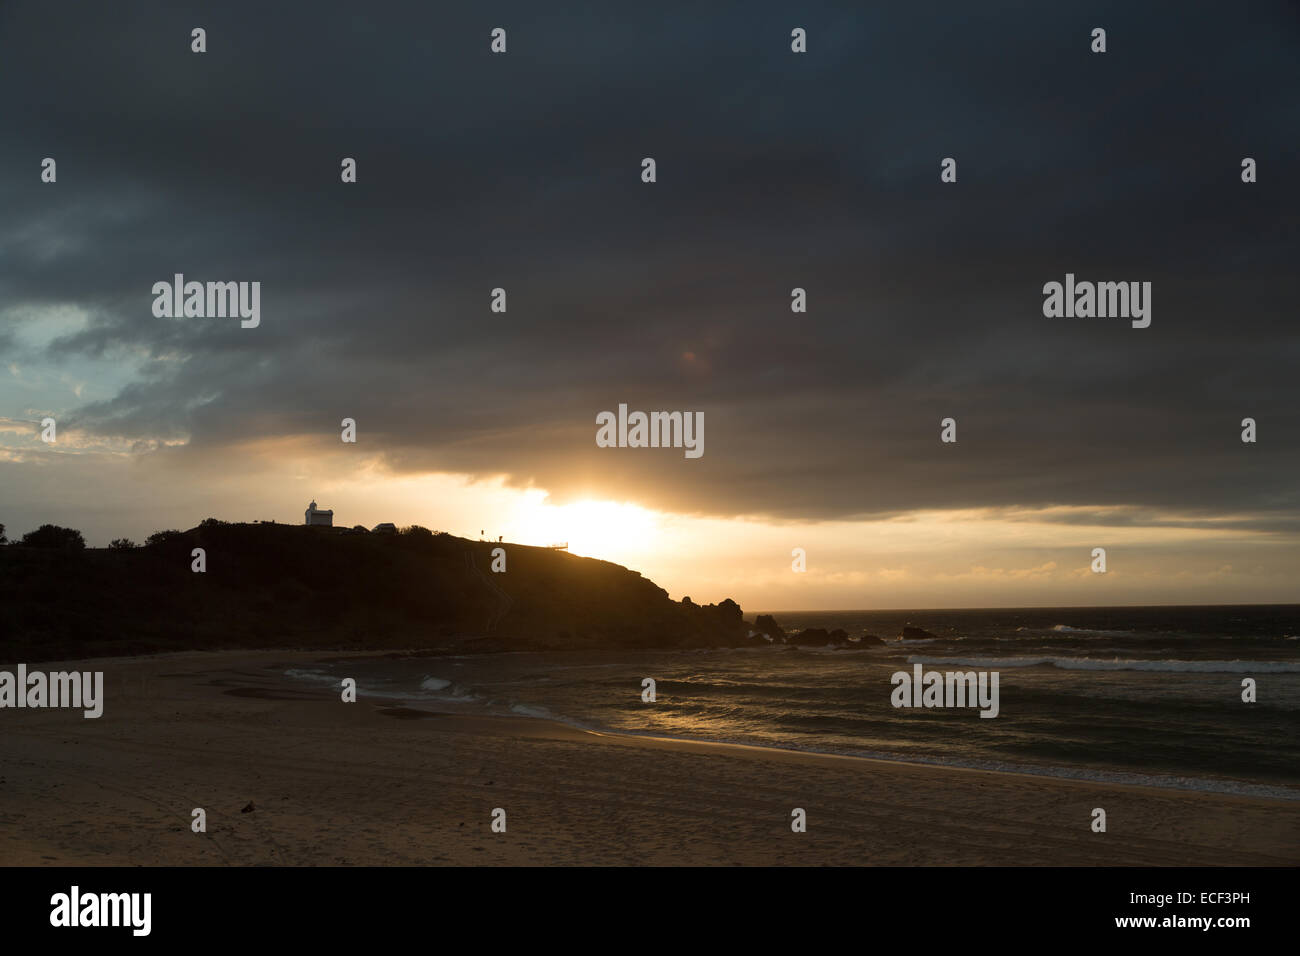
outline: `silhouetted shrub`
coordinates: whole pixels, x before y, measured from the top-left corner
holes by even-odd
[[[80,531],[49,524],[45,524],[35,530],[24,535],[21,541],[22,545],[29,547],[74,550],[83,550],[85,546],[84,539]]]

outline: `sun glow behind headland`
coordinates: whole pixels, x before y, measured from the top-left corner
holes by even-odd
[[[517,535],[520,542],[541,546],[567,542],[570,553],[623,563],[634,556],[641,556],[653,549],[658,532],[658,520],[655,513],[633,504],[596,500],[584,500],[562,505],[552,505],[536,500],[519,517]]]
[[[734,598],[748,611],[776,607],[803,609],[1029,607],[1294,603],[1300,536],[1286,528],[1251,522],[1246,514],[1205,516],[1127,506],[931,510],[845,520],[789,520],[764,516],[724,517],[655,510],[589,487],[585,496],[566,502],[541,487],[513,487],[504,476],[481,480],[443,473],[396,475],[379,459],[340,464],[306,442],[261,441],[240,446],[238,474],[225,471],[227,458],[188,452],[184,445],[131,456],[90,443],[67,454],[79,435],[60,431],[58,446],[45,445],[24,424],[23,444],[16,452],[59,467],[19,467],[0,450],[0,479],[10,539],[49,521],[82,530],[92,548],[124,536],[138,540],[167,527],[189,529],[208,516],[234,521],[271,520],[297,525],[309,500],[334,510],[336,526],[417,525],[471,539],[542,547],[567,541],[573,554],[615,562],[640,573],[677,599],[689,595],[700,604]],[[1093,547],[1108,548],[1108,573],[1089,570]],[[175,477],[186,469],[202,471],[201,495]],[[792,563],[795,547],[806,551],[806,571],[797,573]],[[5,420],[0,417],[0,447],[6,442]]]

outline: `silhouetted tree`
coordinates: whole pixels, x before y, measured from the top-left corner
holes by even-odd
[[[2,524],[0,524],[0,545],[3,545],[7,543],[7,540],[5,536],[5,526]]]
[[[146,539],[146,545],[149,546],[160,544],[177,537],[181,536],[181,531],[174,529],[159,531],[152,534]]]
[[[136,549],[137,544],[128,538],[113,539],[110,543],[110,548],[120,550]]]
[[[85,546],[84,539],[80,531],[49,524],[45,524],[23,536],[20,544],[29,547],[77,550],[83,550]]]

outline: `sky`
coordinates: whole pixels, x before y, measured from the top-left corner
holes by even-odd
[[[105,8],[9,0],[0,7],[0,514],[11,539],[48,521],[81,529],[92,546],[216,518],[297,522],[312,498],[347,526],[389,521],[529,544],[557,543],[638,569],[673,594],[756,609],[1292,602],[1300,599],[1300,427],[1295,282],[1300,240],[1300,14],[1294,4],[773,3],[665,4],[313,4],[311,16],[259,3],[136,2]],[[1151,282],[1151,321],[1045,316],[1043,286],[1070,273],[1082,280]],[[179,273],[194,281],[260,281],[261,321],[154,315],[152,286]],[[704,450],[598,447],[596,415],[619,407],[704,414]],[[341,182],[342,158],[357,159],[357,182]],[[191,52],[192,28],[206,29],[207,53]],[[793,28],[807,30],[807,53],[791,52]],[[1242,158],[1256,160],[1258,182],[1242,183]],[[506,289],[507,312],[490,311],[492,289]],[[494,27],[506,29],[506,53],[489,50]],[[342,419],[357,422],[357,442],[340,441]],[[791,312],[794,287],[806,289],[807,312]],[[57,181],[41,182],[43,158],[56,159]],[[940,181],[945,157],[956,159],[957,182]],[[642,158],[656,159],[656,182],[642,182]],[[44,417],[58,422],[53,444],[39,437]],[[1241,441],[1244,417],[1256,419],[1257,441]],[[1106,29],[1106,53],[1091,52],[1095,27]],[[1096,547],[1106,548],[1106,574],[1091,570]],[[958,440],[939,440],[949,416]]]

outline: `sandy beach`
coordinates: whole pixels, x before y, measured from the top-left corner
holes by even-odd
[[[337,691],[294,683],[283,670],[330,656],[315,652],[176,653],[29,667],[105,671],[105,714],[95,721],[66,710],[0,710],[0,864],[7,865],[1036,865],[1294,865],[1300,862],[1300,802],[1104,784],[988,771],[962,770],[767,749],[592,733],[540,719],[428,713],[365,698],[344,705]],[[1109,832],[1092,833],[1089,826],[1093,807],[1106,808]],[[807,810],[807,833],[790,832],[791,809]],[[207,833],[191,832],[191,811],[206,810]],[[493,809],[506,810],[506,833],[491,832]]]

